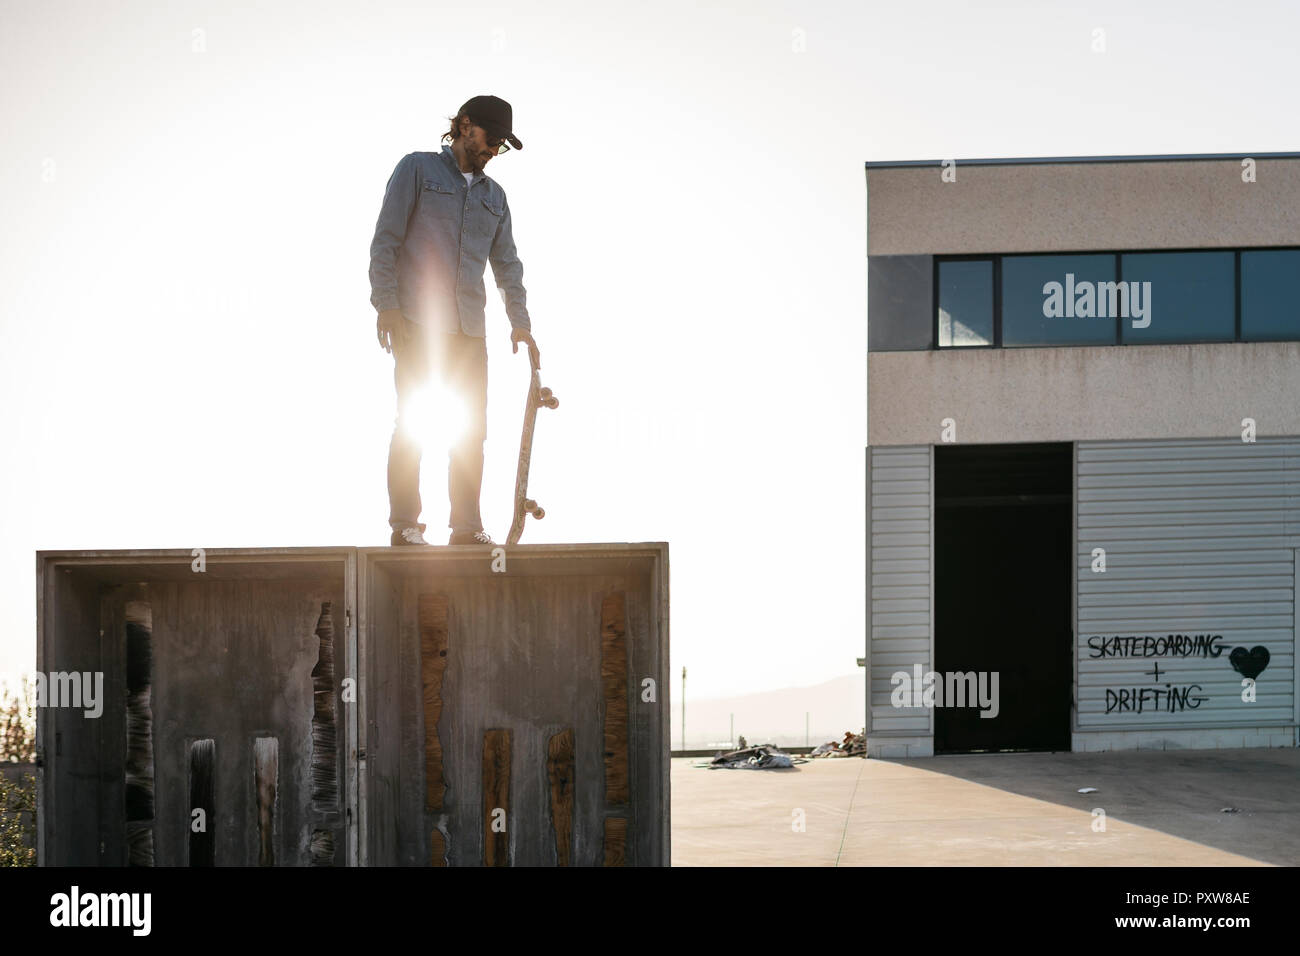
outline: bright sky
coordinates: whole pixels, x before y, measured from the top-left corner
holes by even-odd
[[[34,553],[38,550],[386,544],[385,464],[393,412],[392,359],[376,345],[367,274],[371,238],[387,178],[404,153],[438,149],[447,118],[469,96],[489,92],[510,100],[524,150],[493,159],[487,170],[508,192],[543,374],[562,406],[540,416],[530,490],[548,511],[524,542],[671,542],[673,692],[685,664],[692,698],[746,693],[854,675],[863,644],[866,297],[864,160],[1295,150],[1294,4],[1166,2],[953,4],[661,0],[655,4],[354,2],[2,2],[0,6],[0,449],[0,675],[35,669]],[[528,359],[510,352],[508,322],[488,272],[489,432],[482,510],[490,534],[505,539]],[[425,519],[445,542],[445,465],[425,472]]]

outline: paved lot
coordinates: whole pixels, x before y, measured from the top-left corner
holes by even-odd
[[[892,760],[850,758],[810,761],[784,771],[699,770],[700,757],[671,760],[673,865],[937,865],[1197,866],[1300,865],[1300,750],[1292,748],[1201,751],[979,755]],[[1092,828],[1097,807],[1105,812],[1105,832]],[[795,831],[796,810],[803,810],[804,832]],[[1077,794],[1080,787],[1097,787],[1096,794]]]

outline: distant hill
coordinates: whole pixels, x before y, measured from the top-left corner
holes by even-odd
[[[810,728],[809,739],[812,746],[833,739],[840,740],[846,731],[861,732],[865,722],[865,672],[810,686],[792,687],[723,698],[693,700],[688,694],[686,702],[686,749],[725,749],[730,739],[730,715],[734,714],[735,734],[745,736],[750,745],[766,742],[788,747],[803,747],[805,743],[805,714]],[[671,749],[682,749],[680,700],[673,699]]]

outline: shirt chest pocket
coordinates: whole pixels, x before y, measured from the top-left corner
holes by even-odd
[[[459,221],[463,206],[463,201],[455,189],[451,186],[433,179],[424,179],[420,195],[419,206],[421,215],[438,220],[450,220]]]
[[[495,235],[504,214],[504,207],[501,201],[485,197],[481,197],[471,201],[471,213],[474,230],[478,238],[490,244]]]

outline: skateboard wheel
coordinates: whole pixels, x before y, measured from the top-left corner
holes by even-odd
[[[533,513],[534,517],[539,520],[545,518],[545,512],[543,508],[537,507]]]
[[[548,387],[542,387],[539,392],[541,399],[545,401],[552,397],[552,390]]]
[[[546,407],[553,409],[558,407],[559,403],[557,398],[551,397],[544,400],[543,403]]]

